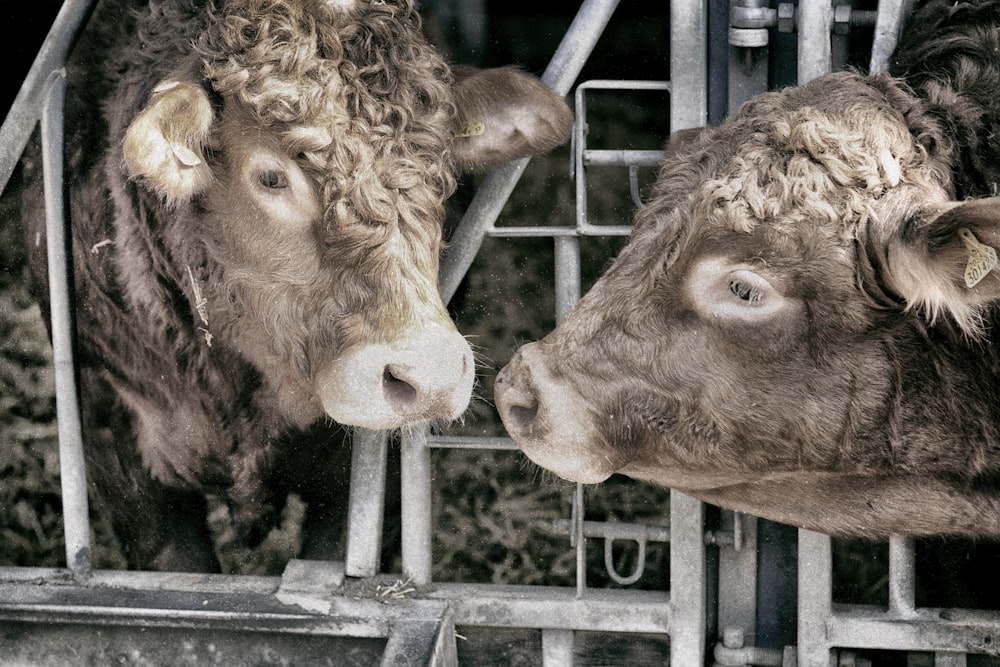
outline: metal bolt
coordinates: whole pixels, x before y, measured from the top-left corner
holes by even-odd
[[[834,6],[834,19],[833,32],[837,35],[849,35],[851,24],[851,15],[852,9],[850,5],[842,4]]]
[[[779,32],[786,33],[791,33],[795,32],[796,26],[795,11],[795,5],[792,3],[779,3],[777,9],[777,28]]]
[[[745,639],[743,628],[736,626],[727,626],[723,631],[723,635],[722,640],[723,646],[729,649],[734,649],[743,648]]]

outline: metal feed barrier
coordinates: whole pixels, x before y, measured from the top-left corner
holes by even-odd
[[[705,505],[673,492],[668,525],[652,526],[584,521],[584,487],[577,487],[573,515],[561,523],[576,549],[576,587],[433,583],[432,579],[431,452],[433,448],[516,449],[509,439],[435,435],[421,430],[402,432],[402,580],[378,573],[388,442],[387,433],[359,432],[355,438],[349,534],[345,562],[290,561],[282,577],[264,577],[104,571],[91,569],[85,470],[75,387],[61,175],[63,64],[75,34],[88,16],[91,0],[67,0],[0,132],[0,183],[6,184],[36,122],[42,122],[45,153],[49,256],[67,569],[0,567],[0,658],[13,663],[165,663],[238,662],[251,648],[274,663],[286,657],[301,664],[457,665],[456,630],[473,638],[477,629],[530,629],[536,631],[536,664],[570,665],[585,633],[610,633],[627,638],[669,637],[669,663],[682,667],[705,665],[864,665],[863,649],[911,652],[907,664],[955,667],[968,664],[967,654],[1000,655],[1000,614],[915,607],[913,543],[904,539],[891,540],[888,608],[832,604],[832,541],[804,530],[789,542],[788,531],[752,517],[723,512],[717,526],[707,530]],[[755,0],[673,0],[669,6],[672,51],[669,82],[590,81],[576,86],[573,152],[577,213],[575,226],[498,228],[494,223],[529,161],[522,160],[496,170],[484,180],[452,238],[441,267],[441,289],[446,301],[453,296],[485,237],[551,237],[555,248],[556,319],[562,319],[581,295],[580,238],[628,234],[628,227],[596,224],[587,219],[587,172],[606,166],[629,166],[635,192],[636,169],[658,163],[661,151],[597,150],[587,147],[587,99],[592,95],[614,95],[627,90],[669,93],[671,131],[712,123],[768,85],[767,51],[772,42],[798,41],[797,78],[803,81],[844,65],[848,32],[866,24],[873,31],[871,69],[883,69],[909,8],[905,0],[882,0],[876,14],[816,0],[766,6]],[[586,543],[595,539],[634,541],[641,553],[650,541],[670,542],[670,591],[594,589],[586,584]],[[585,0],[542,78],[560,94],[568,94],[617,6],[617,0]],[[630,584],[643,573],[617,574],[609,556],[609,577]],[[661,3],[649,3],[650,12],[662,11]]]

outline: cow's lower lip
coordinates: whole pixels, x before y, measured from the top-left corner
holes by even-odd
[[[617,471],[609,464],[607,468],[595,465],[581,458],[570,459],[563,457],[553,457],[552,453],[561,449],[558,445],[544,444],[540,447],[535,447],[531,445],[522,445],[521,449],[531,461],[562,478],[568,481],[585,484],[598,484],[605,481]]]

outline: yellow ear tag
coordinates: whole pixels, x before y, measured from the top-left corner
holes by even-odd
[[[485,131],[485,125],[482,121],[476,120],[464,121],[458,129],[454,133],[455,138],[466,138],[483,135]]]
[[[959,235],[970,254],[964,274],[966,287],[970,288],[979,283],[989,272],[998,266],[998,257],[995,249],[981,243],[969,229],[964,227],[959,229]]]

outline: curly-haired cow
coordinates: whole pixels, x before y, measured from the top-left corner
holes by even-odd
[[[228,501],[239,534],[253,540],[263,535],[289,490],[298,490],[308,504],[304,556],[330,556],[318,547],[336,542],[349,459],[340,426],[390,429],[461,416],[475,382],[472,353],[445,311],[436,284],[445,200],[455,188],[456,168],[484,169],[512,158],[546,151],[567,139],[572,116],[565,102],[532,77],[514,69],[452,71],[422,36],[419,16],[409,0],[102,0],[70,56],[66,152],[85,439],[90,480],[132,567],[207,571],[218,567],[206,524],[206,492]],[[44,295],[45,267],[40,168],[29,154],[22,210],[35,280]]]
[[[529,457],[566,478],[594,484],[617,472],[679,489],[715,504],[836,535],[937,534],[1000,536],[1000,348],[994,340],[1000,325],[1000,276],[996,270],[1000,227],[1000,1],[928,0],[915,12],[888,75],[831,74],[801,86],[758,96],[720,126],[706,131],[663,163],[649,206],[637,213],[630,243],[580,304],[547,338],[522,348],[496,380],[497,403],[507,428]]]

